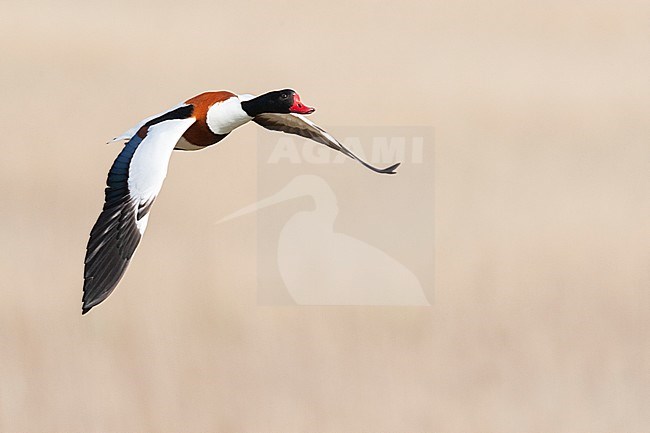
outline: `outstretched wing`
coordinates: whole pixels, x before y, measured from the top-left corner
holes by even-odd
[[[382,169],[373,166],[367,163],[358,157],[327,132],[303,116],[295,113],[285,114],[266,113],[257,116],[252,120],[267,129],[298,135],[312,140],[325,145],[333,149],[341,152],[351,158],[356,160],[366,167],[376,172],[384,174],[394,174],[400,163],[397,163],[389,167]]]
[[[191,108],[180,107],[148,121],[129,140],[113,164],[108,174],[104,208],[90,233],[85,259],[82,314],[86,313],[109,296],[122,277],[146,228],[150,208],[160,190],[167,171],[169,159],[174,147],[182,135],[195,121]]]

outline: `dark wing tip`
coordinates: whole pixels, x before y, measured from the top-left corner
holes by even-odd
[[[379,173],[384,174],[396,174],[396,170],[401,164],[401,162],[400,162],[391,166],[379,171]]]
[[[377,173],[382,174],[396,174],[396,169],[400,166],[401,162],[399,163],[394,164],[389,167],[382,169],[377,168],[369,164],[353,155],[351,156],[358,161],[363,165],[369,169]]]
[[[90,277],[85,279],[84,283],[82,305],[82,315],[84,315],[90,311],[94,307],[102,302],[110,294],[111,290],[106,293],[106,289],[97,293],[97,287],[94,287],[92,283],[93,277]]]
[[[83,300],[82,309],[82,315],[84,315],[90,311],[93,308],[105,300],[108,296],[108,294],[104,294],[106,295],[95,296],[97,297],[92,298],[84,296],[85,299]]]
[[[89,289],[89,280],[92,280],[92,277],[89,278],[85,279],[84,284],[84,290],[82,302],[82,315],[84,315],[90,311],[94,307],[103,301],[107,297],[95,294],[94,297],[91,293]]]

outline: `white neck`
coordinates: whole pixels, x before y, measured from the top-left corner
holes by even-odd
[[[222,135],[230,133],[236,128],[252,120],[252,117],[248,116],[241,106],[240,100],[236,95],[224,101],[216,103],[209,108],[206,117],[207,124],[211,131],[218,135]]]

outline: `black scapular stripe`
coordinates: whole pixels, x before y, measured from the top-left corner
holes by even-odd
[[[190,117],[193,113],[194,109],[194,105],[185,105],[165,113],[157,117],[146,122],[139,130],[136,134],[141,138],[145,137],[149,127],[154,125],[168,120],[185,119]]]

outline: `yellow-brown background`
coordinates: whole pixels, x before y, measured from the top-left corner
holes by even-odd
[[[3,136],[0,169],[0,432],[391,432],[646,431],[650,430],[648,225],[649,57],[649,2],[592,1],[402,2],[339,1],[311,2],[45,1],[0,3],[0,130]],[[317,120],[324,124],[433,125],[436,132],[436,284],[432,308],[277,308],[256,306],[255,224],[252,218],[231,231],[214,229],[215,219],[256,199],[255,127],[248,127],[206,153],[175,154],[165,187],[154,208],[147,235],[123,283],[108,301],[86,317],[80,317],[82,264],[87,234],[100,208],[106,171],[120,147],[102,143],[139,119],[209,88],[257,93],[287,86],[298,89],[306,102],[318,106]]]

